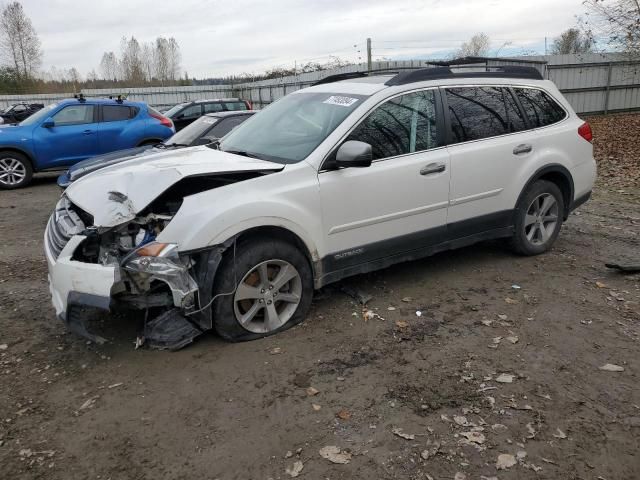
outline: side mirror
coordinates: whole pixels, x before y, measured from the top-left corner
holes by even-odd
[[[42,124],[42,127],[47,128],[51,128],[55,126],[55,123],[52,117],[48,117]]]
[[[371,165],[373,157],[371,145],[364,142],[351,140],[346,142],[341,145],[336,153],[336,158],[335,163],[337,167],[342,167],[346,168],[351,167],[368,167]]]

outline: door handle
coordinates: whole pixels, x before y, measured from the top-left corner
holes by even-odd
[[[83,133],[83,135],[90,135],[94,133],[94,131],[92,130],[84,130]]]
[[[532,152],[532,146],[529,144],[520,144],[513,149],[513,154],[518,155],[519,155]]]
[[[432,163],[425,166],[420,170],[420,174],[424,176],[424,175],[428,175],[438,173],[444,172],[446,168],[445,164],[441,163]]]

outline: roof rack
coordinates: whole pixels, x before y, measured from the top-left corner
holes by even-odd
[[[408,67],[401,67],[389,70],[381,69],[368,72],[362,71],[342,73],[328,76],[312,84],[312,86],[365,77],[371,75],[384,73],[396,75],[384,83],[388,86],[402,85],[416,82],[440,79],[455,78],[514,78],[544,80],[542,75],[535,67],[515,66],[492,66],[466,65],[464,66],[455,66],[455,69],[471,69],[476,70],[467,72],[455,72],[448,66],[415,69]],[[484,67],[484,71],[477,70]]]
[[[440,79],[467,78],[515,78],[539,80],[544,80],[542,75],[535,67],[513,66],[485,66],[486,71],[454,72],[448,67],[423,68],[423,69],[401,72],[386,82],[385,85],[390,86],[402,85],[416,82]],[[477,70],[479,66],[471,66],[467,67],[455,67],[461,69],[469,68]]]

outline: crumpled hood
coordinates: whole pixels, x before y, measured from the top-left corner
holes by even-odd
[[[65,191],[65,195],[76,205],[94,217],[94,226],[105,227],[114,227],[132,219],[162,193],[178,181],[187,177],[236,172],[261,171],[279,171],[285,167],[281,164],[250,158],[215,150],[205,146],[198,146],[131,159],[126,162],[99,170],[88,175],[71,184]]]

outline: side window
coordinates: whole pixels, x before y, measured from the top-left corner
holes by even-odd
[[[13,110],[16,113],[21,113],[27,110],[27,108],[25,105],[19,104],[15,106]]]
[[[184,109],[180,114],[183,118],[196,118],[201,116],[202,114],[202,108],[200,104],[195,104]]]
[[[452,142],[455,143],[486,138],[505,134],[524,129],[524,122],[515,105],[508,89],[499,87],[462,87],[460,88],[447,88],[446,92],[451,128]]]
[[[223,110],[223,105],[220,103],[206,103],[208,104],[204,104],[204,113],[210,113],[219,112]]]
[[[102,120],[104,122],[108,122],[128,120],[134,117],[137,112],[137,109],[130,107],[126,106],[114,105],[103,105],[102,110],[103,115]]]
[[[529,88],[515,88],[514,90],[533,127],[540,127],[552,124],[562,120],[565,116],[565,111],[547,94],[541,90]]]
[[[225,105],[226,109],[231,111],[238,110],[247,110],[247,105],[243,102],[225,102]]]
[[[516,132],[521,131],[526,129],[526,121],[521,110],[517,105],[515,100],[511,92],[506,89],[504,91],[504,96],[507,110],[507,114],[509,122],[509,128],[511,132]]]
[[[65,107],[53,116],[54,121],[56,126],[60,126],[82,124],[93,123],[93,119],[94,105],[89,105],[80,104],[76,105],[72,105]]]
[[[374,160],[426,150],[437,146],[436,128],[435,97],[434,89],[399,96],[390,100],[378,107],[361,122],[346,140],[356,140],[368,143],[372,146]]]
[[[224,119],[212,128],[210,132],[207,133],[206,138],[221,138],[228,133],[235,127],[241,124],[248,117],[240,116],[235,116],[231,118]]]

